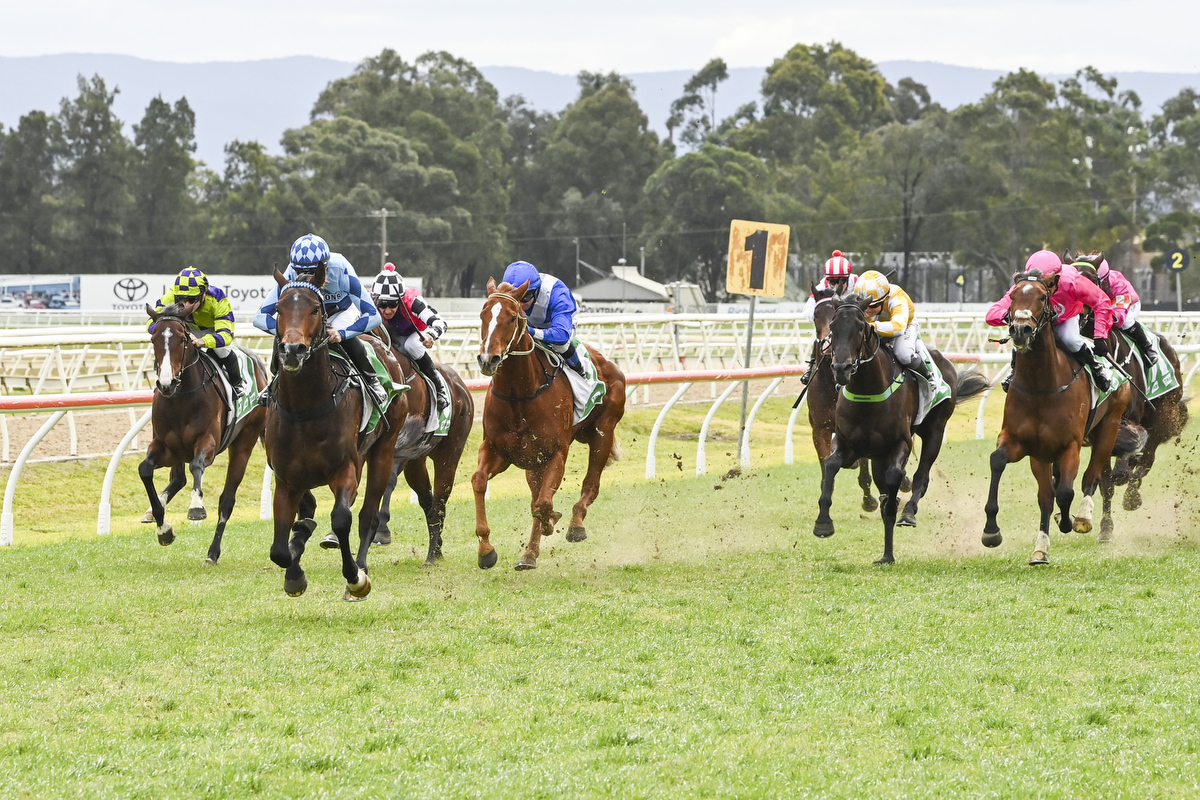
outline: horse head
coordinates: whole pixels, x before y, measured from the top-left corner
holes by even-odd
[[[816,303],[813,314],[813,321],[818,339],[825,340],[829,334],[829,326],[835,306],[834,300],[839,296],[838,290],[832,287],[820,289],[813,286],[811,293]]]
[[[836,383],[840,385],[847,385],[860,365],[873,359],[878,349],[878,336],[867,316],[867,311],[873,307],[878,307],[880,303],[857,292],[844,298],[836,300],[828,330],[829,348],[831,355],[831,365]],[[868,351],[874,341],[874,347]]]
[[[528,281],[514,287],[506,282],[498,284],[490,277],[487,286],[487,298],[481,310],[481,348],[477,359],[481,373],[488,377],[494,375],[502,362],[512,351],[512,347],[527,329],[527,321],[522,305],[522,301],[528,289]]]
[[[186,303],[171,304],[158,311],[147,303],[146,310],[154,324],[151,336],[157,374],[156,385],[161,394],[166,397],[172,397],[180,387],[186,366],[187,352],[192,346],[189,330],[185,321],[195,312],[198,302]]]
[[[1079,273],[1098,286],[1101,286],[1101,279],[1099,275],[1099,268],[1105,259],[1105,255],[1101,252],[1084,255],[1085,254],[1077,254],[1072,262],[1063,262],[1066,263],[1071,263]]]
[[[296,281],[289,282],[278,270],[274,270],[274,277],[281,290],[277,306],[276,320],[280,362],[282,369],[288,372],[298,372],[312,353],[327,341],[324,301],[320,289],[325,280],[326,269],[322,266],[313,271],[298,273]]]
[[[1028,351],[1033,345],[1040,331],[1055,318],[1056,314],[1051,298],[1058,285],[1060,276],[1058,273],[1046,276],[1035,270],[1025,273],[1014,274],[1014,286],[1011,292],[1011,305],[1008,313],[1009,333],[1016,350],[1023,352]]]

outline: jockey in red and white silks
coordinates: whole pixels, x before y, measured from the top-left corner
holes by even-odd
[[[853,270],[853,265],[840,250],[834,250],[830,258],[824,263],[824,277],[814,288],[819,291],[833,288],[840,296],[855,291],[858,279]],[[811,292],[801,312],[805,320],[812,322],[818,302]],[[807,384],[811,379],[817,355],[818,342],[814,342],[812,353],[805,372],[801,377],[801,382]],[[819,302],[825,302],[832,298],[826,298]]]

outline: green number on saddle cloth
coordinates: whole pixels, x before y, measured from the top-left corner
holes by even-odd
[[[1158,336],[1148,331],[1152,343],[1158,357],[1157,363],[1149,368],[1142,359],[1146,383],[1146,397],[1152,401],[1179,387],[1173,366],[1162,351],[1161,343]],[[1140,358],[1140,350],[1125,332],[1121,330],[1121,335],[1125,340],[1132,354]]]
[[[238,361],[242,379],[244,394],[237,399],[234,418],[236,424],[246,417],[257,407],[258,393],[255,378],[256,373],[253,359],[250,355],[235,348],[233,352]]]

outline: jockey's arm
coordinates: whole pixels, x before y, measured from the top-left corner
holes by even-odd
[[[161,298],[155,301],[154,309],[156,312],[160,311],[166,306],[174,302],[174,294],[173,290],[169,290]],[[147,330],[153,334],[155,320],[151,319],[147,323]]]
[[[1008,324],[1005,319],[1011,306],[1011,287],[1008,292],[997,302],[990,307],[985,316],[985,321],[987,325],[1000,327]]]
[[[1074,287],[1080,300],[1087,306],[1092,309],[1094,324],[1094,339],[1099,340],[1106,339],[1113,322],[1113,312],[1111,300],[1105,292],[1085,278],[1080,278],[1074,282]]]
[[[201,339],[204,347],[208,349],[224,348],[230,346],[234,340],[234,314],[231,304],[228,299],[223,296],[219,299],[210,295],[205,298],[205,305],[211,304],[209,309],[213,318],[213,329],[211,333],[206,333]]]
[[[816,301],[814,296],[810,294],[803,307],[801,313],[804,319],[809,322],[813,321],[815,314],[815,309]]]
[[[257,328],[271,334],[275,334],[276,328],[275,316],[281,288],[276,284],[271,290],[268,296],[253,319],[253,325]]]
[[[886,301],[889,313],[889,320],[874,319],[873,323],[880,336],[887,338],[895,337],[904,331],[911,321],[908,305],[900,295],[900,293],[889,297]]]
[[[576,306],[568,288],[563,284],[559,283],[551,296],[549,303],[549,318],[546,327],[540,329],[529,327],[529,333],[534,339],[552,345],[564,345],[569,343],[574,333],[574,317]]]
[[[349,275],[350,292],[349,297],[360,313],[360,317],[344,329],[339,331],[343,339],[354,338],[379,326],[383,322],[383,318],[370,298],[366,288],[356,276]]]
[[[414,317],[421,320],[427,327],[426,333],[434,340],[438,339],[444,334],[448,327],[446,323],[432,306],[428,305],[420,296],[414,296],[410,309]]]

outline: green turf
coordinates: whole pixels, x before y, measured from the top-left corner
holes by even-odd
[[[812,538],[817,472],[806,430],[798,431],[797,466],[782,466],[782,435],[790,402],[768,403],[755,433],[755,467],[733,476],[736,401],[715,424],[707,477],[694,477],[695,437],[707,405],[680,406],[664,428],[656,481],[644,481],[645,445],[655,412],[634,410],[620,429],[625,459],[613,467],[589,519],[589,539],[576,545],[551,537],[534,573],[511,570],[529,529],[527,488],[517,471],[494,481],[489,509],[501,563],[489,573],[476,569],[469,479],[476,439],[465,459],[448,519],[446,558],[435,570],[421,567],[425,543],[419,512],[400,498],[394,546],[372,550],[373,595],[364,603],[344,604],[337,557],[313,547],[305,556],[311,588],[301,599],[284,596],[281,571],[268,561],[269,531],[256,517],[262,455],[257,453],[219,568],[200,567],[212,528],[182,522],[185,495],[170,511],[180,540],[164,549],[137,519],[146,506],[131,458],[120,466],[111,537],[93,535],[103,464],[34,465],[17,491],[16,546],[0,552],[0,795],[38,797],[676,797],[888,796],[1191,797],[1200,779],[1200,676],[1193,596],[1200,560],[1194,523],[1196,427],[1163,451],[1141,512],[1116,511],[1117,543],[1103,546],[1083,535],[1054,535],[1051,567],[1029,568],[1036,512],[1027,466],[1012,467],[1002,494],[1003,547],[987,552],[978,543],[998,402],[993,404],[988,441],[974,441],[973,406],[959,410],[919,527],[898,533],[896,566],[874,567],[882,545],[878,514],[862,514],[851,474],[843,474],[833,509],[839,532],[829,541]],[[576,498],[583,460],[576,456],[562,492],[564,511]],[[219,491],[223,459],[207,482],[211,508]]]

